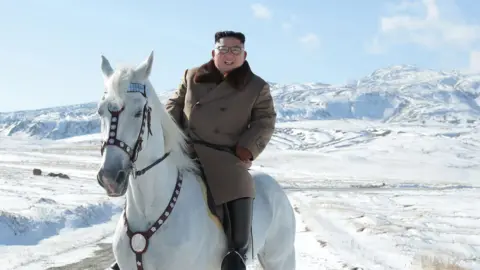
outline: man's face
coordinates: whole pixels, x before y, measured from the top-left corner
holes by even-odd
[[[231,37],[221,38],[215,45],[215,49],[212,52],[212,56],[215,64],[217,68],[220,72],[225,73],[230,71],[241,66],[244,62],[247,54],[242,43],[238,39]]]

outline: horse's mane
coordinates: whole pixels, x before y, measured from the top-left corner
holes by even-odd
[[[150,96],[155,96],[154,100],[156,104],[155,107],[159,112],[161,119],[162,127],[164,135],[165,147],[166,151],[171,151],[171,157],[179,170],[187,170],[195,172],[199,172],[196,163],[188,156],[187,151],[187,138],[183,131],[179,128],[177,124],[174,120],[172,116],[167,112],[164,105],[160,101],[158,97],[155,92]]]
[[[134,72],[132,67],[124,66],[116,69],[114,73],[113,73],[108,81],[111,86],[106,88],[112,91],[108,92],[111,96],[112,102],[116,103],[116,105],[120,105],[121,101],[125,99],[125,93],[124,89],[128,89],[128,83],[132,80],[134,76]]]
[[[198,168],[195,162],[187,155],[187,139],[185,134],[178,126],[171,115],[166,110],[164,106],[159,99],[152,84],[148,81],[146,85],[148,102],[152,105],[152,113],[161,118],[159,120],[162,126],[166,152],[171,151],[169,159],[172,159],[178,170],[182,171],[186,171],[198,172]],[[120,102],[126,97],[124,89],[128,89],[129,82],[133,79],[134,73],[133,69],[130,67],[120,67],[112,74],[110,82],[113,86],[108,88],[113,90],[110,93],[112,100],[118,104]],[[152,121],[158,121],[153,115],[152,116]]]

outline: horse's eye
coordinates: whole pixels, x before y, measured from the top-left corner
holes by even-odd
[[[142,115],[142,111],[138,111],[135,115],[136,118],[138,118]]]

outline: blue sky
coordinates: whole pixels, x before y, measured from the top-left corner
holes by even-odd
[[[341,83],[367,75],[376,69],[398,64],[412,64],[425,68],[472,71],[480,71],[480,0],[449,1],[441,0],[394,1],[384,0],[359,0],[245,1],[194,0],[162,1],[123,1],[103,0],[63,1],[59,0],[39,1],[1,1],[0,32],[0,71],[2,82],[0,93],[0,108],[2,112],[99,101],[103,90],[99,55],[104,54],[112,64],[136,64],[145,59],[152,50],[156,51],[152,81],[158,91],[172,89],[177,86],[185,69],[208,61],[213,44],[213,36],[216,30],[236,30],[246,33],[248,58],[253,70],[268,81],[282,83],[309,82]]]

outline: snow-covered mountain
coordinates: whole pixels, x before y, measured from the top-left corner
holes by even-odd
[[[400,65],[377,70],[361,79],[344,85],[332,85],[319,83],[282,85],[271,83],[272,91],[277,109],[279,122],[302,120],[363,119],[384,122],[394,122],[426,124],[440,122],[456,125],[460,124],[473,125],[480,123],[480,75],[472,75],[454,71],[448,72],[421,69],[407,65]],[[35,110],[0,113],[0,134],[4,135],[29,136],[37,138],[60,139],[80,135],[99,133],[99,120],[96,114],[96,101],[90,103]],[[163,102],[171,95],[171,91],[158,93]]]
[[[308,84],[282,85],[273,85],[273,91],[279,110],[280,120],[323,119],[367,119],[388,122],[415,122],[419,123],[434,122],[469,123],[480,119],[480,75],[470,75],[457,72],[447,72],[419,69],[413,66],[401,65],[377,70],[362,79],[342,85]]]

